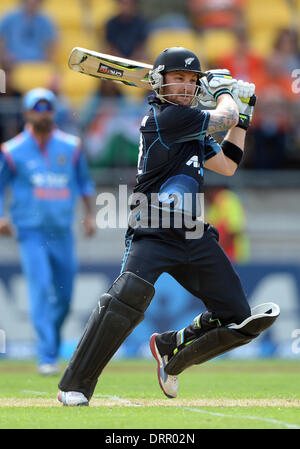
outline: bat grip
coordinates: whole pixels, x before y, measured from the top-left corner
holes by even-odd
[[[250,98],[249,103],[248,102],[249,106],[255,106],[257,100],[257,96],[256,95],[252,95]]]

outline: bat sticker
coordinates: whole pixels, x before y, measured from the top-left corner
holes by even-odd
[[[116,69],[102,63],[100,63],[100,64],[97,71],[99,73],[101,73],[113,76],[119,77],[123,77],[123,73],[125,73],[121,70]]]

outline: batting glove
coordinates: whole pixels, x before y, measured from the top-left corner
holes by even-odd
[[[239,122],[237,126],[243,129],[247,130],[250,125],[254,110],[254,107],[256,103],[255,88],[255,84],[242,81],[243,80],[238,80],[233,87],[232,92],[233,97],[236,102],[238,106],[239,112]]]
[[[232,78],[229,70],[225,69],[217,69],[215,70],[211,70],[206,72],[206,77],[201,77],[201,82],[204,90],[206,94],[210,95],[210,98],[216,101],[218,97],[222,94],[227,93],[231,95],[231,91],[234,84],[236,80]]]
[[[207,108],[214,109],[216,106],[216,100],[215,100],[213,95],[209,92],[207,87],[206,86],[203,82],[203,80],[201,80],[201,90],[197,97],[199,103],[200,103]]]

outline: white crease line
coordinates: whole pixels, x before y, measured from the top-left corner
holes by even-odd
[[[114,400],[117,402],[118,402],[129,405],[135,407],[140,407],[143,405],[133,403],[130,401],[119,397],[114,395],[102,395],[98,394],[93,396],[96,398],[100,398]]]
[[[30,394],[40,396],[47,394],[47,392],[43,392],[31,390],[21,390],[22,393]]]
[[[295,424],[291,424],[268,418],[264,418],[253,416],[241,415],[237,416],[233,415],[225,414],[203,410],[192,408],[187,407],[183,407],[183,409],[194,412],[198,413],[207,414],[215,416],[217,416],[229,418],[237,418],[253,420],[258,420],[284,426],[288,428],[299,429],[300,429],[300,426],[299,426]]]

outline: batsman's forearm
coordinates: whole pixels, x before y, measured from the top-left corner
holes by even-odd
[[[239,118],[239,113],[238,108],[235,102],[232,97],[228,94],[222,94],[217,100],[217,106],[215,110],[209,110],[210,118],[207,131],[208,133],[212,133],[224,131],[228,130],[234,127],[238,124]]]
[[[232,128],[227,132],[227,133],[224,139],[234,144],[240,148],[242,150],[244,150],[245,142],[246,131],[244,129],[236,127]]]
[[[223,94],[218,97],[217,101],[217,105],[215,111],[227,117],[231,120],[237,124],[239,119],[239,111],[238,107],[236,103],[230,94]]]
[[[234,174],[240,163],[243,157],[244,146],[245,142],[245,136],[246,132],[242,129],[236,127],[229,130],[221,144],[222,149],[226,160],[226,164],[228,169],[231,174]]]

